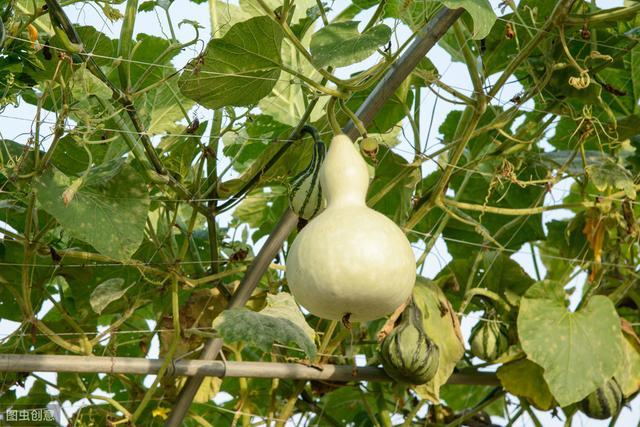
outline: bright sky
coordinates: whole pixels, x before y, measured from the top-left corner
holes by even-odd
[[[0,134],[5,138],[25,142],[30,132],[31,120],[35,114],[35,107],[22,102],[18,107],[7,107],[0,117]],[[458,63],[452,63],[448,54],[437,46],[427,55],[437,67],[445,83],[463,92],[470,93],[472,88],[465,65]],[[428,152],[435,151],[439,145],[437,130],[452,106],[440,100],[434,110],[435,97],[429,90],[422,90],[422,98],[421,129],[428,129],[431,120],[433,121],[431,135],[425,146],[431,147]],[[210,25],[208,8],[206,2],[198,5],[187,0],[176,0],[170,10],[173,22],[180,22],[184,19],[195,20],[205,28],[200,30],[200,37],[206,41],[210,33]],[[118,38],[120,29],[120,22],[112,23],[103,20],[97,12],[94,5],[72,6],[65,9],[73,21],[87,25],[91,25],[112,38]],[[163,16],[155,12],[139,13],[134,31],[161,36],[169,33]],[[440,238],[427,258],[424,276],[433,277],[452,259],[447,252],[445,242]],[[640,403],[637,398],[630,409],[624,409],[618,422],[618,426],[634,426],[640,424]],[[512,256],[531,276],[535,276],[530,252],[522,251]],[[520,89],[518,82],[506,86],[494,102],[505,105]],[[563,198],[570,186],[571,182],[560,182],[547,197],[546,204]],[[181,53],[174,62],[179,68],[200,51],[202,45],[198,44]],[[592,420],[584,416],[574,417],[573,426],[607,426],[609,422]],[[537,412],[538,416],[545,427],[564,426],[564,420],[555,419],[550,414]],[[462,321],[463,333],[467,339],[470,331],[480,313],[470,313]],[[393,149],[409,160],[413,155],[413,148],[405,140]],[[190,40],[193,36],[193,31],[188,24],[175,29],[179,40]],[[0,319],[0,337],[14,330],[18,324]],[[623,0],[597,0],[598,7],[605,8],[622,6]],[[570,212],[554,211],[543,214],[543,221],[570,216]],[[197,108],[194,112],[201,121],[210,119],[210,112]],[[530,419],[522,417],[514,426],[532,426]],[[332,3],[334,10],[340,11],[347,2],[337,0]],[[158,352],[157,340],[154,340],[149,357],[157,357]],[[361,68],[362,64],[340,70],[342,75],[349,75],[352,70]],[[408,31],[400,30],[395,37],[402,41],[409,35]],[[424,167],[424,173],[432,172],[437,166],[427,163]],[[580,274],[571,285],[581,286],[584,276]],[[494,8],[498,13],[500,0],[490,0]],[[55,381],[55,374],[42,373],[43,377]],[[356,19],[366,20],[370,14],[364,13]],[[523,105],[523,109],[529,109],[534,105],[531,103]],[[421,253],[421,246],[416,246],[416,257]],[[263,243],[264,239],[256,243],[256,250]],[[372,64],[375,59],[371,59],[363,63]],[[147,381],[152,381],[153,376],[148,376]],[[43,312],[50,308],[43,307]],[[124,4],[119,9],[124,10]],[[52,122],[52,115],[48,120]]]

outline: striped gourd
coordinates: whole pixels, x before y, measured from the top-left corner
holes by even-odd
[[[506,327],[499,320],[495,319],[490,316],[489,320],[479,322],[472,330],[470,340],[471,353],[475,356],[488,362],[492,362],[499,358],[509,348],[509,341]]]
[[[312,126],[305,126],[301,129],[301,133],[310,133],[314,140],[314,146],[311,161],[305,170],[304,170],[293,179],[289,191],[289,198],[291,210],[300,217],[308,220],[312,218],[322,210],[324,201],[323,202],[322,190],[319,181],[319,177],[320,167],[325,156],[325,143],[321,141],[317,132]]]
[[[424,384],[433,378],[438,370],[439,362],[439,350],[436,344],[431,341],[424,331],[421,311],[412,301],[404,311],[400,322],[382,342],[380,347],[379,354],[385,372],[396,381],[412,384]]]
[[[580,402],[580,407],[581,411],[591,418],[598,419],[607,419],[615,415],[620,411],[623,401],[623,393],[615,378],[610,379]]]

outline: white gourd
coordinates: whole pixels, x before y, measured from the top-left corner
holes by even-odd
[[[366,206],[365,200],[369,182],[367,166],[357,149],[346,135],[338,135],[333,138],[320,172],[320,181],[327,204],[326,209],[306,225],[294,241],[288,254],[286,276],[291,291],[296,300],[311,313],[321,318],[339,320],[347,316],[350,321],[372,320],[389,314],[408,299],[415,282],[415,258],[410,245],[404,234],[396,224],[385,216]]]

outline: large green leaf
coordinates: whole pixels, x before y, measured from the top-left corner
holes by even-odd
[[[575,312],[568,312],[563,288],[557,281],[541,281],[533,285],[522,298],[518,318],[518,334],[523,348],[529,359],[544,368],[544,377],[552,394],[562,407],[579,401],[592,392],[615,374],[623,359],[620,321],[613,304],[607,297],[597,295],[591,298],[587,304]]]
[[[307,324],[301,312],[290,294],[282,293],[275,295],[268,295],[266,308],[259,312],[255,312],[245,308],[239,308],[226,310],[213,322],[213,326],[227,343],[242,342],[253,345],[267,352],[271,351],[273,344],[278,343],[284,345],[294,345],[305,352],[309,358],[314,358],[317,351],[314,342],[315,333]]]
[[[306,108],[307,100],[303,85],[295,84],[291,84],[290,79],[282,79],[277,82],[270,95],[262,99],[259,103],[259,108],[264,114],[269,115],[279,122],[292,126],[297,125]],[[283,65],[291,69],[316,81],[320,81],[320,75],[316,70],[307,60],[303,59],[291,42],[284,38],[282,50],[282,57]],[[327,97],[322,97],[313,111],[310,118],[311,122],[318,120],[325,114],[322,107],[327,100]],[[308,47],[310,37],[306,36],[301,41],[304,47]]]
[[[128,260],[141,244],[149,205],[148,191],[144,182],[132,167],[119,161],[112,161],[103,167],[95,168],[82,181],[74,180],[52,167],[35,182],[34,187],[39,204],[49,213],[73,236],[90,244],[103,254],[117,259]],[[67,190],[76,190],[73,195]]]
[[[313,35],[310,47],[314,62],[321,67],[331,66],[336,67],[342,67],[362,61],[372,55],[378,47],[388,42],[391,36],[391,29],[383,24],[377,25],[361,33],[358,30],[359,21],[344,21],[330,24],[324,27]]]
[[[260,16],[235,24],[221,39],[212,39],[202,55],[191,61],[179,81],[180,90],[187,97],[209,108],[213,109],[225,106],[246,106],[256,103],[271,92],[280,75],[281,56],[280,52],[283,34],[277,23],[265,16]]]
[[[171,63],[172,58],[180,52],[176,48],[171,52],[171,43],[167,40],[158,37],[145,34],[138,34],[131,64],[131,78],[132,84],[137,85],[141,88],[145,88],[155,84],[165,79],[161,84],[134,97],[134,103],[138,114],[144,124],[147,131],[151,133],[161,133],[167,131],[174,131],[175,122],[184,118],[183,110],[188,111],[194,103],[190,100],[185,98],[178,89],[178,82],[175,77],[176,71]]]
[[[491,5],[488,0],[443,0],[443,4],[449,8],[453,9],[460,8],[464,8],[472,18],[474,24],[473,39],[483,39],[488,35],[497,18],[491,7]]]

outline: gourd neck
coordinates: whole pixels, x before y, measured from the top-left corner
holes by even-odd
[[[369,183],[369,176],[366,163],[347,135],[337,135],[333,138],[320,172],[321,185],[327,201],[327,208],[350,205],[360,205],[364,206]]]

